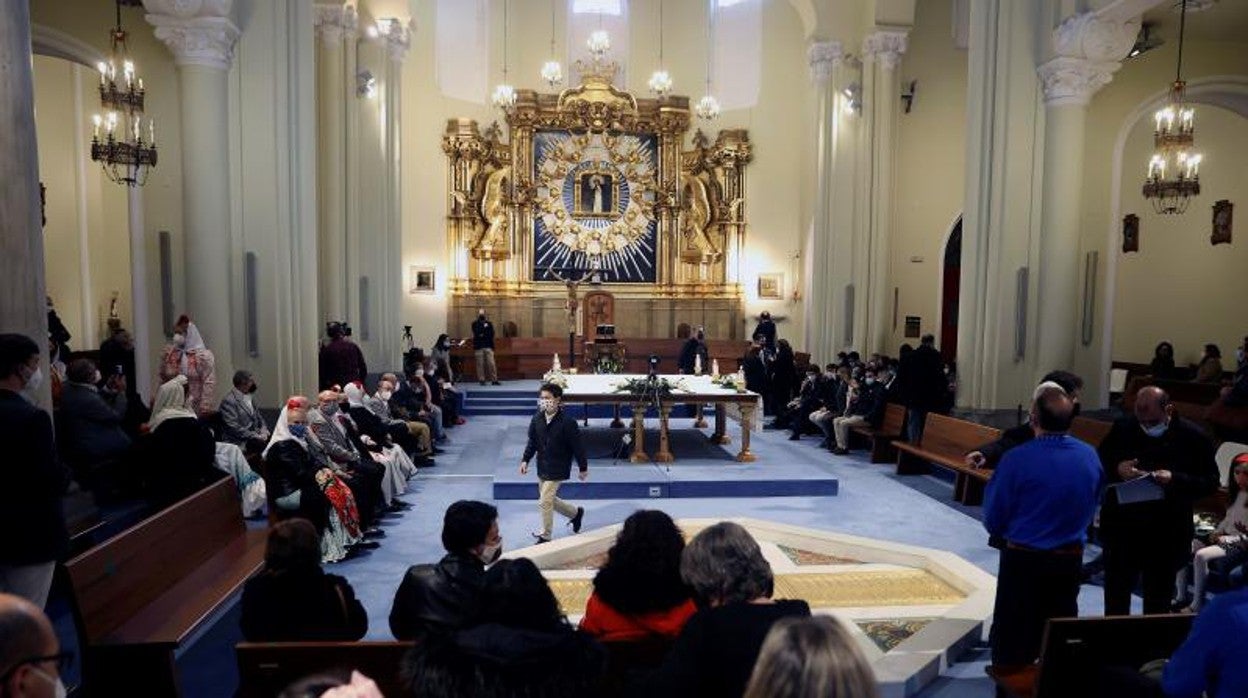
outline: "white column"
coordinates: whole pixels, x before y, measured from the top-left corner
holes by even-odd
[[[895,350],[886,345],[891,335],[892,317],[890,278],[891,244],[895,184],[894,171],[897,126],[900,103],[896,72],[908,44],[907,33],[900,31],[877,31],[865,37],[863,45],[864,69],[864,118],[869,119],[870,142],[870,187],[869,216],[866,231],[866,287],[859,290],[864,299],[866,335],[856,340],[864,353]]]
[[[228,162],[228,72],[233,59],[233,50],[240,33],[229,17],[232,0],[145,0],[148,22],[155,27],[155,35],[173,52],[178,70],[182,136],[183,211],[187,311],[195,321],[216,358],[218,379],[232,375],[234,345],[231,318],[230,200]]]
[[[809,293],[804,300],[805,347],[820,362],[833,355],[834,333],[839,310],[835,302],[837,282],[830,272],[834,257],[832,228],[837,127],[839,122],[834,75],[845,58],[840,41],[811,42],[807,54],[816,100],[815,124],[816,172],[811,242],[805,253],[810,261]]]
[[[1093,95],[1111,80],[1138,33],[1139,19],[1126,22],[1101,20],[1092,12],[1066,18],[1053,33],[1053,46],[1058,55],[1037,68],[1045,96],[1045,125],[1038,294],[1041,301],[1038,306],[1036,377],[1053,369],[1073,369],[1079,311],[1080,231],[1084,163],[1086,108]]]
[[[135,392],[146,400],[152,396],[152,380],[155,357],[151,350],[150,341],[151,317],[148,300],[147,284],[146,237],[144,226],[144,215],[142,189],[136,186],[127,186],[130,255],[132,322],[131,334],[135,353]]]
[[[346,113],[354,98],[354,76],[347,73],[346,58],[346,43],[354,44],[358,22],[354,5],[321,5],[315,5],[315,25],[317,36],[316,78],[317,122],[319,251],[318,268],[319,314],[322,320],[345,319],[348,278],[346,268]]]
[[[401,327],[404,323],[400,313],[402,306],[402,294],[407,292],[403,282],[402,241],[402,111],[402,81],[403,63],[410,47],[411,34],[414,30],[414,22],[403,23],[392,21],[385,36],[386,56],[382,89],[383,102],[386,197],[386,233],[384,239],[384,253],[378,298],[379,304],[378,323],[379,353],[384,365],[396,368],[401,367]]]
[[[0,125],[0,152],[7,154],[0,162],[0,179],[5,183],[0,189],[0,332],[20,333],[33,339],[42,349],[44,376],[48,371],[46,358],[47,330],[44,248],[41,226],[36,134],[34,112],[30,22],[28,2],[6,3],[6,10],[0,13]],[[45,381],[38,393],[39,403],[46,408],[51,406],[50,381]]]

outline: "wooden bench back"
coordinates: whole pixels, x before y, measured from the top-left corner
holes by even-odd
[[[236,485],[228,477],[167,508],[66,563],[83,627],[89,641],[96,641],[116,629],[233,540],[246,534]]]
[[[401,675],[404,658],[413,645],[409,642],[380,641],[376,642],[303,642],[268,643],[240,643],[235,647],[239,673],[238,698],[273,698],[295,681],[312,675],[342,673],[347,676],[354,669],[373,679],[384,696],[408,695],[410,691],[404,686]]]
[[[925,451],[961,461],[966,453],[984,444],[994,441],[1000,437],[1001,430],[935,413],[929,413],[926,418],[925,426],[919,446]]]
[[[904,429],[906,410],[904,406],[889,402],[886,406],[882,422],[878,431],[884,434],[900,434]]]
[[[1083,417],[1076,417],[1073,421],[1069,431],[1070,435],[1085,442],[1094,448],[1098,448],[1101,443],[1112,427],[1112,422],[1092,419]]]
[[[1039,698],[1062,698],[1092,694],[1096,691],[1094,678],[1100,667],[1118,664],[1138,667],[1151,660],[1170,657],[1188,635],[1194,616],[1185,614],[1130,616],[1052,619],[1048,622],[1043,642],[1035,695]]]

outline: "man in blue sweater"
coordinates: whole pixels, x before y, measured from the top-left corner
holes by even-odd
[[[993,665],[1003,669],[1032,663],[1038,658],[1045,625],[1049,618],[1077,616],[1084,539],[1100,498],[1104,477],[1096,452],[1088,445],[1066,434],[1075,415],[1073,399],[1057,384],[1042,384],[1037,390],[1029,418],[1037,438],[1006,453],[986,487],[983,523],[990,535],[1004,541],[1001,550],[991,640]]]

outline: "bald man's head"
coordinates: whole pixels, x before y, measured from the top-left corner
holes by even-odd
[[[0,675],[3,679],[0,683],[0,691],[6,696],[53,696],[55,687],[54,681],[59,676],[54,662],[31,662],[32,659],[50,657],[59,653],[59,645],[51,624],[42,611],[27,600],[10,594],[0,593]]]
[[[1055,385],[1046,388],[1043,384],[1036,392],[1032,413],[1033,424],[1040,432],[1054,434],[1066,433],[1069,429],[1075,415],[1074,402],[1062,387]]]
[[[1155,386],[1147,386],[1138,391],[1134,407],[1134,413],[1141,426],[1147,429],[1168,422],[1174,412],[1168,394],[1163,390]]]

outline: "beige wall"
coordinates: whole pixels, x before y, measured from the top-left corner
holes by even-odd
[[[900,114],[896,172],[895,221],[892,240],[891,288],[898,289],[898,322],[886,351],[893,353],[904,341],[917,342],[903,338],[905,316],[920,316],[922,333],[940,334],[940,285],[944,246],[955,222],[961,215],[964,200],[967,52],[956,48],[951,31],[953,0],[925,0],[917,4],[914,28],[898,75],[903,88],[912,80],[917,80],[917,94],[911,114]]]
[[[170,52],[153,36],[152,29],[143,19],[143,8],[122,8],[123,27],[129,32],[129,50],[146,90],[145,114],[155,119],[160,161],[142,189],[148,268],[148,306],[152,312],[150,345],[156,349],[164,343],[161,319],[158,231],[171,231],[174,279],[181,278],[183,266],[181,241],[182,207],[179,107],[176,71]],[[98,209],[100,226],[91,226],[92,285],[95,289],[96,327],[102,328],[112,290],[118,291],[123,326],[132,327],[129,273],[129,249],[126,193],[122,187],[102,179],[99,202],[87,208],[91,217]],[[102,2],[65,2],[61,0],[31,0],[31,24],[54,29],[91,46],[102,54],[109,54],[109,31],[115,21],[113,4]],[[83,117],[80,121],[66,115],[57,127],[65,140],[73,137],[73,128],[78,127],[90,142],[90,115],[100,110],[98,94],[93,89],[99,74],[88,68],[83,75],[84,88]],[[70,160],[45,160],[45,151],[54,152],[58,145],[40,137],[41,176],[57,178],[69,176]],[[40,101],[46,97],[41,78],[55,79],[36,60],[35,97]],[[182,308],[184,293],[176,282],[173,291],[175,307]],[[59,307],[70,301],[65,293],[53,293]],[[74,348],[89,348],[81,342],[70,342]],[[44,129],[41,119],[52,116],[37,117],[38,128]],[[99,266],[101,280],[96,280],[95,267]],[[96,190],[88,177],[88,192]],[[49,285],[54,277],[49,265]],[[100,168],[94,162],[88,170]]]
[[[1233,350],[1248,330],[1244,301],[1248,296],[1248,246],[1241,238],[1228,245],[1210,245],[1211,209],[1214,202],[1226,198],[1242,207],[1248,199],[1248,120],[1233,112],[1208,106],[1197,106],[1197,149],[1205,154],[1201,167],[1202,192],[1185,215],[1157,215],[1140,191],[1140,174],[1152,145],[1153,120],[1149,117],[1137,122],[1127,138],[1121,182],[1124,210],[1140,216],[1140,252],[1119,256],[1113,324],[1113,355],[1116,360],[1148,362],[1158,341],[1169,340],[1175,347],[1177,364],[1198,362],[1204,343],[1216,343],[1223,351],[1226,368],[1233,368]]]
[[[1152,147],[1147,141],[1136,144],[1124,143],[1120,160],[1115,154],[1121,135],[1129,138],[1135,123],[1127,121],[1134,112],[1144,121],[1151,122],[1151,109],[1145,109],[1147,101],[1163,97],[1174,70],[1177,42],[1170,42],[1124,64],[1111,82],[1094,97],[1087,114],[1083,218],[1080,260],[1087,251],[1099,252],[1093,342],[1086,346],[1077,343],[1075,369],[1088,381],[1087,393],[1094,398],[1103,392],[1109,359],[1133,360],[1150,357],[1158,332],[1147,324],[1118,331],[1118,323],[1110,317],[1124,304],[1114,298],[1114,274],[1130,274],[1138,256],[1121,254],[1121,216],[1132,211],[1141,217],[1142,240],[1140,256],[1148,254],[1147,247],[1158,243],[1158,219],[1147,206],[1134,205]],[[1202,185],[1206,190],[1185,215],[1178,217],[1172,225],[1190,226],[1193,230],[1186,235],[1193,245],[1181,257],[1166,261],[1187,265],[1181,259],[1190,254],[1234,254],[1236,246],[1208,247],[1209,208],[1216,198],[1210,195],[1219,186],[1212,173],[1221,166],[1212,164],[1222,156],[1205,146],[1205,120],[1197,117],[1197,144],[1205,153],[1206,163],[1202,167]],[[1240,81],[1248,80],[1248,44],[1190,41],[1184,45],[1184,77],[1192,83],[1220,76],[1237,76]],[[1166,306],[1209,307],[1195,302],[1200,292],[1198,288],[1176,285],[1168,296]],[[1185,336],[1169,333],[1182,359],[1193,357],[1203,343],[1215,340],[1210,336]],[[1242,337],[1243,312],[1209,319],[1212,326],[1216,322]],[[1248,123],[1241,119],[1232,140],[1244,141],[1248,134]],[[1121,167],[1120,188],[1121,200],[1115,200],[1114,165]],[[1118,342],[1133,348],[1119,352]],[[1225,352],[1235,343],[1223,341]],[[1210,110],[1202,107],[1197,114]]]
[[[812,93],[805,57],[806,43],[803,21],[791,3],[771,0],[763,5],[762,85],[758,107],[728,112],[711,124],[694,124],[710,133],[726,128],[747,127],[754,145],[754,161],[748,168],[747,214],[750,225],[743,262],[746,313],[752,315],[766,308],[789,319],[780,326],[781,335],[796,338],[802,335],[801,304],[756,299],[757,273],[785,271],[786,293],[791,294],[799,280],[797,255],[810,220],[810,193],[813,189],[813,166],[807,139],[811,131]],[[417,30],[404,68],[403,105],[403,271],[405,283],[409,265],[436,266],[439,286],[436,295],[404,295],[403,323],[412,322],[417,344],[428,345],[446,324],[448,257],[445,234],[446,164],[439,142],[448,118],[463,116],[477,119],[483,126],[503,119],[501,113],[488,107],[445,98],[438,91],[434,80],[433,2],[417,2],[413,9]],[[665,61],[679,93],[699,99],[703,92],[705,57],[705,2],[667,2],[664,8],[666,27]],[[510,78],[517,87],[538,87],[538,70],[549,54],[549,14],[544,3],[541,12],[518,12],[512,3]],[[649,94],[645,84],[657,61],[657,0],[630,1],[629,89],[642,96]],[[502,11],[500,2],[493,14],[495,51],[490,86],[501,80]],[[563,5],[560,1],[556,35],[557,48],[563,50]]]
[[[99,165],[89,160],[90,129],[87,125],[91,113],[98,111],[97,72],[59,58],[36,56],[34,64],[36,126],[39,145],[40,179],[47,188],[46,225],[44,229],[45,269],[48,294],[54,299],[58,314],[73,337],[70,348],[81,350],[96,349],[104,334],[112,292],[119,292],[119,314],[130,317],[130,261],[125,190],[107,180]]]

